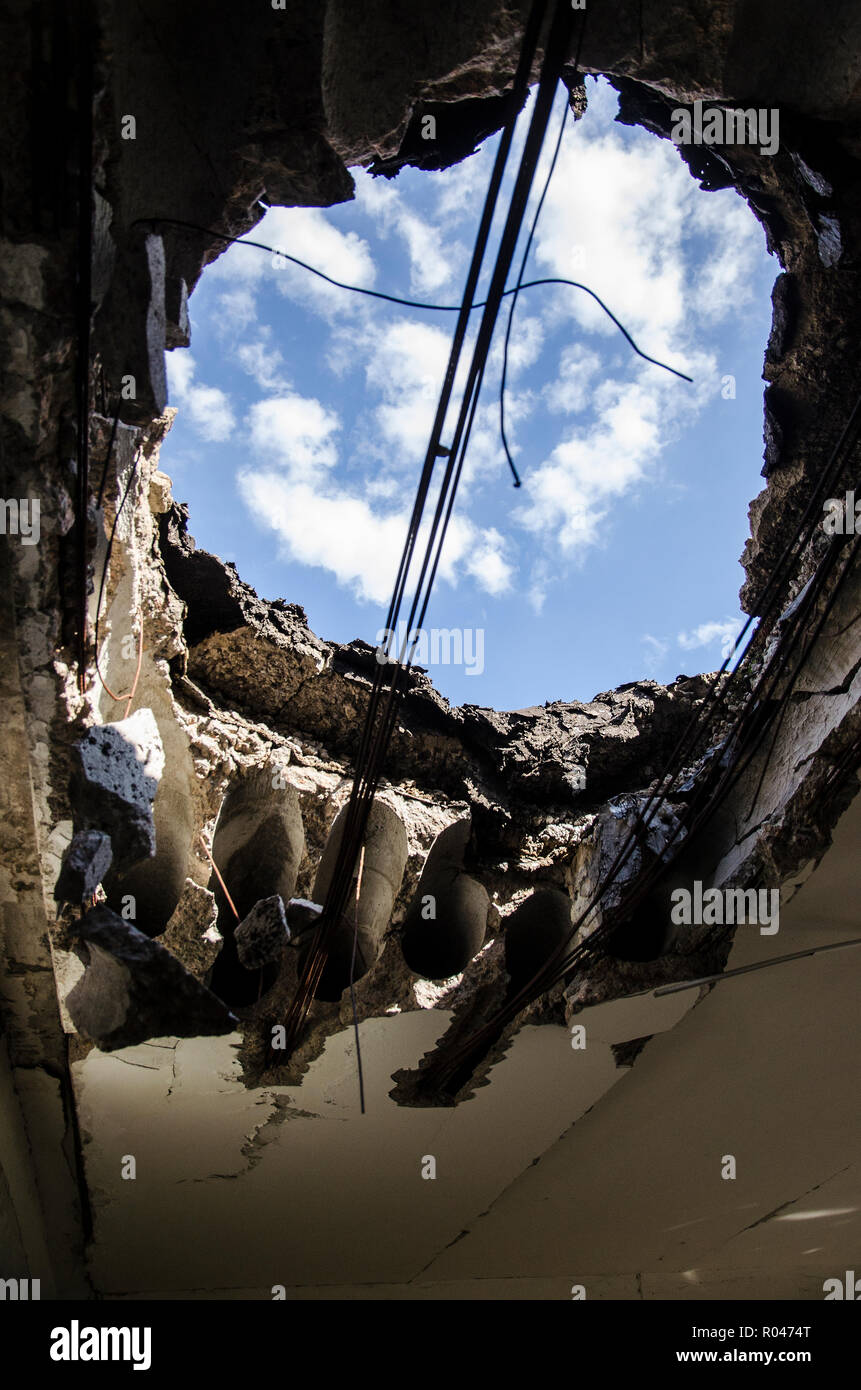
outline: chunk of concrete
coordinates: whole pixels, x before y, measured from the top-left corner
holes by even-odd
[[[110,868],[113,856],[110,837],[101,830],[83,830],[75,834],[64,855],[54,891],[54,898],[59,903],[82,904],[90,899]]]
[[[68,994],[66,1004],[74,1026],[106,1052],[134,1045],[155,1037],[188,1037],[222,1035],[233,1031],[237,1021],[220,999],[203,986],[170,952],[105,907],[95,907],[75,926],[80,938],[74,949],[86,968],[83,976]]]
[[[122,871],[155,854],[155,833],[153,817],[153,802],[164,767],[164,751],[152,710],[142,708],[126,719],[110,724],[92,726],[75,748],[70,791],[76,830],[99,829],[110,836],[115,870]]]
[[[205,887],[187,877],[182,894],[164,932],[157,939],[162,946],[168,949],[194,977],[201,981],[211,969],[223,945],[223,939],[217,928],[217,906],[215,895]]]
[[[285,907],[285,914],[293,946],[298,945],[297,938],[315,929],[323,910],[323,906],[305,899],[291,898]]]
[[[283,899],[277,894],[257,902],[247,916],[237,927],[234,936],[240,962],[246,969],[254,970],[279,959],[283,946],[290,940],[290,930],[287,923]]]

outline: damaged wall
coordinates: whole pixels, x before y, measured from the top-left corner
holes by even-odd
[[[405,16],[382,0],[357,6],[337,0],[239,14],[230,4],[93,5],[91,32],[20,0],[4,11],[3,74],[13,117],[33,138],[5,135],[0,305],[9,364],[1,403],[3,496],[41,498],[42,538],[32,548],[4,537],[8,577],[4,642],[7,882],[3,889],[3,1029],[12,1079],[4,1094],[18,1155],[2,1159],[14,1211],[9,1250],[32,1271],[49,1249],[54,1289],[69,1296],[85,1292],[90,1190],[108,1193],[96,1283],[113,1295],[161,1287],[163,1251],[144,1263],[145,1204],[140,1205],[137,1279],[115,1266],[116,1125],[129,1103],[150,1120],[168,1096],[197,1116],[206,1096],[229,1095],[201,1121],[213,1145],[202,1166],[162,1170],[180,1207],[191,1184],[256,1157],[296,1111],[321,1109],[334,1087],[349,1114],[348,997],[316,1002],[304,1044],[286,1065],[273,1057],[267,1042],[295,987],[298,951],[291,946],[244,987],[231,953],[235,925],[200,841],[211,844],[226,793],[249,773],[296,797],[303,840],[294,894],[309,899],[331,827],[348,794],[356,731],[366,707],[375,654],[365,643],[330,644],[310,631],[300,604],[260,600],[230,567],[194,548],[157,456],[173,415],[166,407],[164,351],[188,342],[187,295],[223,244],[211,235],[139,220],[170,217],[239,236],[263,216],[261,203],[325,206],[352,196],[348,165],[407,158],[409,121],[431,104],[470,103],[443,131],[440,165],[460,157],[470,132],[494,127],[519,48],[524,5],[419,3]],[[355,988],[373,1084],[387,1099],[382,1126],[419,1157],[439,1118],[438,1098],[420,1096],[421,1061],[446,1031],[456,1039],[490,1014],[507,993],[505,923],[537,889],[584,901],[709,687],[699,675],[663,687],[641,680],[590,701],[508,713],[453,708],[415,674],[395,731],[381,800],[404,827],[408,855],[377,959]],[[859,48],[857,7],[838,3],[812,29],[807,5],[728,0],[709,6],[619,3],[591,11],[579,67],[617,82],[622,117],[667,138],[671,107],[694,97],[781,108],[783,141],[773,161],[740,146],[687,161],[705,188],[733,185],[748,199],[782,265],[765,363],[765,488],[752,505],[742,601],[758,614],[767,578],[855,401],[851,348],[858,335]],[[790,897],[828,849],[832,829],[858,787],[858,572],[853,568],[804,662],[785,712],[733,791],[692,869],[718,886],[767,881]],[[79,1012],[85,948],[66,919],[50,938],[56,873],[81,816],[68,787],[86,728],[149,710],[164,761],[153,800],[156,856],[113,869],[100,922],[164,984],[175,960],[185,965],[179,996],[200,1006],[181,1037],[170,989],[161,1015],[136,1024],[132,991],[94,1048],[73,1023],[115,1005],[115,984]],[[637,990],[722,968],[732,943],[692,932],[644,956],[609,960],[594,977],[576,976],[520,1012],[486,1055],[449,1119],[465,1156],[483,1133],[485,1156],[511,1107],[523,1105],[539,1068],[552,1095],[562,1095],[567,1027],[576,1016]],[[488,899],[482,949],[448,980],[424,980],[408,968],[399,939],[438,834],[468,816],[472,830],[460,870]],[[93,320],[87,546],[96,579],[123,494],[95,649],[98,584],[88,594],[89,649],[79,671],[76,600],[83,522],[74,504],[81,457],[75,423],[82,267],[75,179],[90,93],[94,101]],[[546,1111],[535,1107],[521,1146],[499,1137],[499,1160],[439,1217],[450,1238],[619,1079],[611,1044],[630,1044],[663,1027],[623,1021],[621,1011],[582,1091]],[[371,1277],[355,1263],[341,1275],[309,1258],[300,1283],[354,1283]],[[821,536],[799,554],[786,602],[802,594],[823,550]],[[708,753],[654,835],[653,854],[710,763]],[[121,409],[102,498],[98,490],[122,380],[136,383]],[[139,1102],[116,1090],[128,1064],[149,1071]],[[372,1131],[331,1175],[356,1181]],[[315,1125],[288,1125],[284,1133],[310,1132],[277,1161],[300,1166]],[[380,1253],[379,1280],[395,1285],[415,1270]],[[194,1031],[214,995],[225,990],[210,1042]],[[669,1029],[699,998],[688,994],[661,1015]],[[803,619],[809,637],[824,611],[824,597]],[[248,1129],[264,1086],[268,1119]],[[137,122],[134,141],[119,134],[127,113]],[[628,879],[642,871],[646,849],[629,864]],[[133,1026],[164,1030],[130,1041]],[[175,1289],[194,1287],[189,1267]]]

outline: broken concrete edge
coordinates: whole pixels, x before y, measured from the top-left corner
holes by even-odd
[[[280,895],[276,894],[258,901],[249,913],[236,928],[234,935],[240,962],[248,970],[258,969],[280,958],[282,948],[290,942],[291,934],[286,915],[284,902]]]
[[[491,711],[466,711],[471,718],[477,715],[485,720],[488,732],[492,729],[499,736],[500,727],[509,735],[525,741],[522,757],[525,765],[528,766],[529,754],[530,730],[541,726],[551,712],[547,710],[519,711],[508,715],[498,715]],[[502,803],[498,800],[499,788],[489,788],[480,794],[484,797],[485,805],[491,813],[492,818],[498,821],[500,810],[513,830],[516,825],[516,833],[512,835],[513,839],[523,844],[522,834],[525,824],[532,820],[537,809],[534,805],[526,806],[513,801],[509,792]],[[316,1041],[303,1048],[301,1056],[297,1056],[296,1062],[291,1064],[290,1075],[295,1075],[297,1066],[302,1063],[302,1070],[312,1055],[336,1022],[341,1020],[343,1000],[340,1007],[336,1005],[322,1011],[319,1017],[319,1025],[312,1019],[312,1032]],[[645,683],[633,682],[621,688],[620,692],[611,692],[604,700],[611,701],[612,696],[622,697],[615,704],[621,705],[627,719],[632,708],[636,707],[636,701],[640,697]],[[694,704],[703,697],[708,688],[708,681],[705,677],[685,678],[682,684],[682,693]],[[545,806],[538,815],[539,825],[550,812],[551,824],[571,818],[571,809],[559,806]],[[416,1001],[414,989],[409,999],[404,1002],[397,1002],[398,995],[393,996],[390,991],[386,996],[382,1012],[387,1012],[396,1007],[421,1007]],[[573,824],[569,824],[568,829],[576,836],[579,827],[584,831],[588,830],[594,817],[594,812],[589,811],[583,814],[574,816]],[[540,874],[542,867],[552,870],[549,882],[555,882],[556,868],[559,862],[558,851],[551,850],[551,854],[543,866],[534,860],[530,866]],[[378,1012],[383,1001],[380,992],[374,989],[364,1003],[369,1013]],[[301,734],[297,742],[295,731],[288,740],[287,735],[280,735],[284,740],[284,748],[289,746],[291,759],[302,746],[303,740]],[[705,760],[715,755],[715,750],[710,748],[698,765],[694,763],[688,783],[692,787],[697,783],[698,767],[702,767]],[[208,715],[216,720],[220,714],[229,721],[233,721],[234,716],[222,710],[210,701],[208,705]],[[164,482],[160,481],[157,497],[160,506],[168,505],[167,480],[161,475]],[[270,726],[258,724],[258,728],[266,728],[267,736],[270,740],[270,753],[277,752],[277,738]],[[556,707],[567,716],[580,711],[584,712],[589,708],[581,705],[566,705]],[[322,754],[324,763],[328,761],[325,756],[327,750],[323,748],[311,754],[308,765],[319,759]],[[256,602],[260,604],[261,622],[266,622],[268,605],[262,603],[253,596]],[[479,863],[479,873],[483,867],[486,873],[488,868],[492,867],[485,858],[484,864]],[[252,1063],[248,1075],[250,1082],[257,1069]],[[633,767],[641,772],[642,768],[638,766],[638,759],[632,758]],[[642,732],[634,720],[636,732],[635,742]],[[151,463],[157,462],[157,454],[154,450],[151,456]],[[653,686],[648,688],[650,697],[654,697],[655,689]],[[481,806],[479,804],[477,819],[482,822]],[[293,605],[292,618],[298,618],[298,612]],[[505,874],[509,874],[512,866],[506,863]],[[251,720],[245,724],[250,729],[254,727]],[[282,610],[288,606],[281,604],[276,606]],[[395,792],[395,800],[399,800],[397,786]],[[396,929],[399,923],[395,917],[393,923]],[[305,638],[303,633],[300,639],[304,646]],[[174,708],[179,711],[181,707],[174,703]],[[452,753],[457,744],[453,739]],[[319,641],[309,634],[314,643]],[[269,1081],[280,1078],[269,1076]],[[305,761],[300,751],[299,758]],[[177,694],[181,696],[181,690],[177,690]],[[266,638],[267,643],[274,639]],[[439,1005],[439,999],[433,1006]],[[617,722],[611,718],[610,723]],[[252,1049],[249,1058],[254,1054]],[[306,633],[308,627],[304,625]],[[320,675],[319,668],[316,674]],[[308,804],[306,799],[304,805]]]
[[[60,904],[67,903],[82,904],[92,898],[111,866],[113,858],[110,836],[103,831],[93,829],[77,832],[64,853],[60,871],[54,890],[55,901]]]
[[[186,970],[169,951],[103,906],[92,909],[73,927],[78,939],[74,948],[85,966],[84,975],[67,995],[66,1003],[76,1028],[104,1051],[113,1051],[161,1036],[188,1037],[220,1035],[233,1032],[238,1021],[228,1008]]]
[[[153,805],[164,768],[164,749],[152,710],[141,708],[125,718],[111,723],[93,724],[75,746],[70,798],[74,822],[82,830],[97,830],[109,835],[115,871],[124,871],[156,853]]]
[[[810,185],[817,194],[821,193],[821,189],[816,187],[817,179],[823,189],[826,186],[821,182],[823,177],[818,171],[818,161],[811,156],[809,162],[805,162],[805,167],[810,170],[813,169],[815,176],[813,183],[805,174],[799,163],[800,156],[796,158],[794,152],[790,152],[795,170],[796,175],[803,178],[806,183]],[[777,355],[785,352],[792,339],[792,325],[787,323],[786,327],[787,331],[782,334],[782,341],[775,345],[775,351]],[[464,82],[468,85],[472,79],[467,75],[461,73],[448,95],[451,96],[456,89],[456,93],[459,97],[466,94],[465,90],[462,85],[458,87],[458,83],[464,84]],[[772,395],[772,412],[776,420],[779,413],[779,408],[776,402],[777,398]],[[487,819],[492,818],[496,813],[496,808],[491,805],[483,809],[489,813]],[[179,278],[184,278],[188,284],[193,283],[194,275],[187,274]],[[632,71],[637,71],[636,62],[636,55],[634,55]],[[828,180],[829,188],[833,188],[834,184],[834,180]],[[154,626],[152,619],[153,615],[149,615],[150,627]],[[434,86],[434,81],[426,84],[429,88]],[[163,639],[163,634],[156,634],[159,639]],[[150,288],[147,289],[147,294],[151,299]],[[704,92],[708,90],[708,83],[703,88]],[[827,268],[833,270],[836,268],[832,266]],[[644,60],[644,55],[640,54],[641,59]],[[164,644],[162,640],[162,651],[164,648]],[[157,651],[159,646],[155,643]],[[481,81],[486,80],[482,76]],[[446,79],[440,79],[444,83]],[[439,90],[435,94],[440,95]]]

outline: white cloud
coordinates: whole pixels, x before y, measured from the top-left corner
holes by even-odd
[[[284,360],[280,351],[271,345],[271,330],[264,326],[256,339],[238,345],[235,351],[235,356],[243,368],[263,390],[283,392],[289,391],[289,383],[284,373]]]
[[[507,373],[507,381],[511,382],[526,368],[533,365],[539,358],[544,342],[544,330],[541,318],[523,313],[523,301],[519,298],[509,342]],[[489,359],[490,372],[501,374],[503,362],[505,336],[511,299],[503,301],[499,324]]]
[[[591,137],[584,126],[564,144],[536,236],[536,262],[542,274],[583,280],[602,298],[636,338],[646,335],[645,350],[656,356],[669,349],[671,335],[684,320],[684,268],[681,254],[683,218],[686,194],[682,180],[691,181],[673,149],[656,140],[628,146],[616,132]],[[534,289],[584,328],[607,337],[619,332],[590,297],[575,289]]]
[[[284,467],[293,479],[309,480],[334,467],[339,457],[333,437],[340,428],[339,418],[315,399],[291,394],[265,399],[252,406],[248,419],[251,444],[254,450]]]
[[[656,638],[649,634],[644,634],[641,640],[645,649],[643,660],[645,669],[650,675],[656,673],[661,667],[670,645],[667,641]]]
[[[565,348],[561,355],[557,377],[544,388],[543,396],[551,410],[573,414],[584,410],[589,402],[592,381],[600,369],[601,363],[599,355],[578,342]]]
[[[733,644],[743,625],[743,620],[739,618],[728,618],[722,621],[710,621],[702,623],[691,631],[678,633],[678,642],[680,647],[687,651],[719,645],[722,657],[729,655]]]
[[[375,417],[381,436],[388,446],[394,445],[402,453],[402,465],[412,469],[424,456],[450,351],[450,336],[443,329],[409,319],[392,322],[372,332],[366,342],[367,358],[365,372],[367,385],[382,398],[375,410]]]
[[[498,596],[510,590],[514,568],[504,557],[505,540],[495,528],[490,528],[479,533],[464,566],[486,592],[494,596]]]
[[[355,232],[342,232],[328,220],[321,210],[305,208],[276,209],[270,211],[255,232],[256,237],[286,252],[343,284],[372,288],[376,278],[376,270],[368,243]],[[327,316],[351,314],[358,310],[360,297],[327,283],[308,271],[276,257],[263,257],[277,290]]]
[[[219,293],[216,329],[223,334],[246,328],[258,318],[258,295],[264,284],[324,315],[353,315],[361,305],[361,297],[329,284],[307,270],[254,246],[232,244],[207,268],[207,282],[223,282],[225,289]],[[377,275],[369,245],[355,232],[341,232],[320,209],[294,208],[272,208],[249,235],[250,239],[285,252],[343,283],[371,287]]]
[[[390,595],[405,535],[406,515],[398,511],[383,515],[362,498],[340,494],[327,495],[317,486],[272,472],[242,470],[239,479],[245,502],[262,526],[274,530],[291,560],[331,571],[339,583],[354,590],[359,598],[382,604]]]
[[[341,422],[317,400],[292,394],[259,400],[249,411],[247,425],[251,461],[238,473],[245,501],[262,527],[275,531],[285,552],[293,561],[326,569],[361,599],[380,603],[389,597],[405,540],[411,500],[394,478],[366,477],[353,492],[334,471],[338,456],[335,440]],[[505,540],[495,528],[478,528],[467,516],[453,515],[438,566],[438,578],[453,585],[464,572],[487,594],[500,595],[510,588],[513,572]],[[416,578],[438,496],[438,483],[429,496],[407,592]],[[432,357],[432,346],[424,345]]]
[[[443,236],[440,228],[411,210],[399,188],[390,183],[367,176],[357,180],[357,201],[375,220],[379,231],[384,235],[393,231],[403,239],[409,255],[411,275],[411,293],[416,296],[429,295],[451,282],[455,265],[459,264],[462,252],[459,246],[450,244],[449,239]]]
[[[166,356],[169,393],[174,399],[197,433],[207,442],[219,442],[229,437],[235,427],[235,420],[228,396],[219,388],[195,383],[196,362],[188,350],[174,350]]]
[[[217,330],[222,334],[240,332],[256,321],[257,315],[256,296],[253,289],[246,285],[239,284],[219,294],[219,312]]]
[[[167,354],[165,359],[169,389],[171,393],[179,398],[185,394],[190,386],[195,370],[195,362],[191,353],[185,349],[174,349]]]
[[[540,273],[584,281],[603,298],[643,351],[695,377],[692,386],[635,357],[613,323],[587,294],[562,287],[531,290],[542,305],[544,330],[570,323],[577,337],[561,354],[557,376],[541,392],[548,409],[581,418],[526,476],[519,522],[530,531],[548,537],[568,558],[580,560],[585,547],[599,543],[612,527],[612,501],[621,503],[655,476],[664,450],[712,398],[717,365],[713,351],[703,345],[706,329],[746,295],[760,235],[746,207],[732,191],[703,195],[670,143],[603,130],[597,135],[589,114],[565,140],[536,237],[536,260]],[[589,98],[599,108],[608,103],[601,88]],[[594,333],[601,339],[601,355],[592,347]]]
[[[527,600],[538,613],[550,589],[587,548],[609,537],[616,509],[656,478],[664,449],[714,396],[717,365],[706,330],[743,301],[760,234],[744,204],[731,192],[699,192],[674,147],[641,134],[596,127],[590,113],[567,137],[543,213],[527,278],[551,275],[582,279],[602,295],[645,351],[696,377],[690,386],[635,358],[617,329],[586,294],[566,287],[536,287],[519,300],[511,346],[506,411],[509,438],[525,487],[512,497],[514,519],[536,538],[525,555]],[[268,397],[247,413],[248,460],[240,475],[249,504],[294,560],[326,569],[364,600],[387,599],[403,544],[414,479],[424,455],[449,355],[454,316],[406,316],[332,287],[261,252],[233,246],[206,274],[223,282],[221,327],[232,334],[256,326],[231,352]],[[409,256],[412,295],[457,301],[465,256],[459,230],[472,237],[490,166],[485,153],[441,176],[432,217],[418,217],[397,186],[359,174],[356,199],[379,235],[400,238]],[[466,574],[490,596],[510,591],[517,573],[518,552],[509,538],[470,519],[469,502],[487,478],[509,481],[498,433],[498,394],[507,300],[489,362],[439,577],[452,584]],[[258,317],[258,306],[273,288],[322,315],[329,325],[314,350],[361,400],[349,439],[358,466],[349,471],[339,456],[340,416],[321,400],[299,395],[286,378],[282,359]],[[377,271],[369,243],[355,232],[344,232],[320,209],[272,209],[252,234],[349,283],[376,285]],[[195,385],[192,358],[170,378],[184,409],[200,412],[213,388]],[[555,379],[543,386],[526,371],[543,360],[549,335],[567,329]],[[704,624],[677,639],[684,650],[724,638],[727,624]],[[209,399],[208,429],[233,428],[230,402]],[[648,634],[643,641],[653,663],[664,660],[671,643]],[[589,94],[598,111],[616,102],[603,84]],[[462,384],[476,325],[472,326],[457,381]],[[446,425],[452,430],[458,394]],[[393,289],[387,269],[381,288]]]
[[[604,382],[596,394],[599,419],[594,426],[568,435],[555,447],[548,460],[532,471],[523,486],[527,501],[520,514],[520,523],[535,534],[550,530],[564,553],[570,556],[599,541],[600,527],[607,516],[609,501],[630,492],[642,479],[647,465],[656,458],[661,444],[657,399],[637,383]]]

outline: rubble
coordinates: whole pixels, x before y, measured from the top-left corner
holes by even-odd
[[[63,857],[61,870],[55,886],[54,897],[57,902],[81,904],[90,900],[111,866],[113,857],[110,836],[99,830],[84,830],[74,836]]]
[[[282,949],[290,940],[290,930],[287,924],[284,903],[280,895],[273,895],[256,903],[250,912],[237,927],[234,936],[240,963],[248,970],[258,969],[278,959]]]
[[[121,722],[92,726],[78,744],[70,791],[76,827],[101,830],[110,836],[115,872],[121,872],[146,858],[154,856],[156,847],[153,804],[164,767],[164,751],[152,710],[142,708]]]
[[[171,951],[186,969],[198,979],[203,980],[210,972],[222,948],[223,940],[216,925],[218,913],[214,894],[191,879],[186,879],[185,888],[164,932],[157,938],[160,945]]]
[[[70,990],[65,1002],[77,1029],[106,1052],[138,1044],[154,1037],[190,1037],[220,1035],[233,1031],[237,1021],[220,1000],[201,984],[169,951],[105,907],[96,907],[76,927],[79,939],[75,952],[86,966],[84,977]]]

